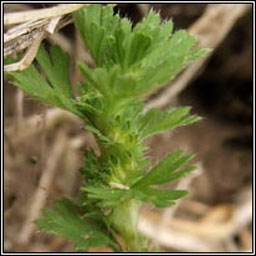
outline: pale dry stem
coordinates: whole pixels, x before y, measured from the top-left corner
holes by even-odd
[[[42,175],[40,179],[38,187],[31,201],[30,207],[29,207],[26,219],[21,229],[17,239],[19,243],[24,244],[28,243],[35,229],[35,224],[32,222],[40,216],[41,210],[44,206],[52,184],[57,171],[57,167],[61,157],[66,147],[67,138],[64,132],[59,132],[56,138],[52,149],[49,153]]]
[[[8,13],[4,15],[4,25],[8,25],[21,23],[37,19],[45,19],[54,17],[67,14],[75,11],[88,5],[89,4],[60,4],[57,6],[42,9],[25,11],[21,12]]]
[[[23,70],[27,68],[33,61],[35,57],[43,39],[52,34],[59,29],[65,25],[69,24],[69,21],[65,21],[61,23],[60,21],[65,15],[83,7],[87,4],[61,4],[55,7],[37,10],[25,11],[21,12],[9,13],[5,14],[4,21],[5,26],[10,24],[17,23],[26,22],[8,30],[4,35],[4,55],[7,56],[11,54],[16,53],[21,50],[28,48],[21,60],[15,63],[3,66],[5,71],[10,71]]]

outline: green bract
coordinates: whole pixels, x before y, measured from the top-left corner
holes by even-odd
[[[197,121],[199,117],[189,114],[191,108],[187,107],[174,108],[166,110],[152,109],[145,113],[143,97],[161,87],[172,80],[190,61],[205,55],[207,49],[195,49],[196,39],[188,34],[183,30],[173,32],[173,24],[169,21],[161,22],[159,15],[152,11],[139,23],[133,28],[129,20],[113,14],[112,7],[93,4],[88,8],[80,10],[74,13],[75,24],[87,49],[94,60],[95,67],[90,67],[81,61],[79,65],[86,79],[78,84],[79,95],[76,99],[72,91],[69,76],[69,58],[58,46],[52,46],[49,53],[41,46],[36,59],[38,66],[32,65],[23,72],[9,72],[8,74],[15,84],[31,95],[50,105],[59,107],[78,115],[85,123],[85,128],[95,135],[99,144],[101,152],[100,157],[91,151],[85,152],[85,164],[81,171],[86,183],[81,189],[81,197],[78,203],[65,200],[56,202],[56,210],[45,210],[42,219],[36,221],[39,227],[53,233],[61,235],[75,243],[77,250],[86,250],[90,248],[105,245],[112,247],[115,251],[121,250],[132,251],[145,251],[147,247],[147,239],[140,235],[137,230],[138,210],[143,203],[149,203],[159,207],[167,207],[173,205],[175,200],[186,195],[187,191],[175,190],[165,190],[156,187],[180,178],[193,170],[193,166],[184,166],[194,157],[181,151],[175,152],[166,157],[153,167],[146,155],[148,149],[144,144],[144,139],[180,126],[191,124]],[[117,234],[124,240],[125,248],[120,247],[112,234]]]

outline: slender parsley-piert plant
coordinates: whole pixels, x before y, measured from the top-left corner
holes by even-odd
[[[77,115],[85,122],[85,129],[92,132],[97,139],[100,149],[99,157],[91,150],[85,151],[85,164],[81,171],[85,182],[81,189],[81,197],[74,202],[66,199],[57,201],[55,210],[44,209],[42,219],[35,221],[40,228],[62,236],[73,242],[76,250],[80,251],[105,245],[109,246],[115,251],[148,251],[148,240],[138,232],[137,225],[139,208],[146,203],[152,204],[158,207],[168,207],[174,204],[175,200],[186,195],[187,191],[179,190],[163,190],[156,186],[179,179],[193,170],[194,166],[186,166],[193,156],[184,154],[181,150],[170,154],[153,167],[146,155],[147,149],[144,143],[145,139],[157,134],[182,126],[196,122],[200,118],[189,114],[190,107],[173,108],[166,110],[151,109],[147,112],[143,111],[144,105],[143,97],[161,87],[174,78],[191,61],[205,55],[207,49],[195,49],[196,39],[188,34],[183,30],[173,32],[173,24],[169,21],[161,22],[159,15],[152,10],[140,23],[133,27],[129,20],[113,14],[113,7],[94,4],[89,7],[75,12],[74,17],[75,24],[87,49],[91,55],[95,64],[93,68],[82,62],[78,63],[86,79],[78,84],[79,97],[75,97],[71,89],[69,74],[69,57],[57,46],[52,46],[49,52],[41,47],[36,58],[37,66],[33,65],[21,72],[9,72],[8,74],[16,85],[31,95],[50,105],[60,107]]]

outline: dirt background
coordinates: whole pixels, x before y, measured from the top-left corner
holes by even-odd
[[[159,211],[146,206],[141,212],[140,230],[151,238],[153,245],[158,245],[164,252],[183,252],[198,251],[247,252],[252,250],[251,194],[252,174],[252,146],[253,138],[252,131],[253,113],[252,109],[253,95],[252,66],[252,10],[248,9],[233,25],[231,30],[204,65],[194,79],[188,83],[185,89],[170,101],[168,105],[192,105],[192,111],[202,116],[203,120],[199,123],[157,136],[146,142],[150,145],[152,158],[156,160],[161,158],[169,152],[179,148],[195,153],[198,170],[176,186],[189,189],[190,197],[180,201],[176,207]],[[9,82],[5,80],[4,91],[4,247],[6,252],[73,252],[72,245],[62,238],[39,232],[30,221],[39,214],[41,207],[50,206],[54,200],[64,196],[73,197],[78,195],[81,182],[79,170],[83,163],[83,149],[96,146],[92,136],[84,131],[82,123],[74,117],[62,111],[52,109],[23,94]],[[172,19],[177,29],[187,29],[203,15],[208,6],[207,4],[123,4],[116,7],[123,16],[127,16],[135,23],[142,19],[145,14],[152,7],[160,12],[162,19]],[[71,23],[59,32],[75,49],[81,47]],[[47,4],[34,4],[28,5],[5,5],[5,12],[15,11],[28,8],[45,8],[53,5]],[[73,73],[73,81],[79,80],[79,74]],[[92,251],[107,251],[107,248],[98,248]],[[73,60],[77,58],[77,51],[73,51]],[[34,201],[39,198],[44,190],[40,203]],[[148,101],[158,96],[157,92]],[[42,182],[45,173],[49,173]]]

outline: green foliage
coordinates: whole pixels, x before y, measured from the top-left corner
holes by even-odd
[[[71,87],[69,76],[69,59],[66,53],[63,52],[59,46],[53,46],[49,54],[46,51],[43,47],[40,47],[36,59],[41,68],[42,72],[47,78],[46,80],[40,73],[35,64],[28,67],[26,70],[22,71],[8,72],[7,76],[8,75],[12,80],[15,85],[19,87],[30,95],[48,104],[62,108],[80,116],[82,115],[75,106],[74,101],[74,96],[72,92]]]
[[[136,198],[137,196],[139,200],[154,204],[157,207],[167,207],[171,206],[176,202],[173,200],[176,200],[187,195],[187,192],[183,190],[164,190],[154,189],[150,187],[143,187],[143,189],[138,190],[134,190],[136,193]]]
[[[49,231],[51,233],[60,235],[71,241],[75,244],[75,249],[79,251],[86,250],[90,248],[98,247],[104,245],[108,245],[114,249],[119,251],[119,246],[112,238],[111,240],[111,235],[107,232],[106,228],[100,226],[87,219],[86,221],[82,219],[77,208],[79,208],[73,202],[66,200],[60,200],[55,202],[55,210],[48,209],[44,209],[43,213],[44,219],[40,219],[35,221],[38,226],[43,230]]]
[[[188,162],[193,159],[194,155],[183,156],[182,157],[183,153],[182,151],[177,151],[179,152],[172,153],[159,163],[148,173],[133,186],[138,187],[139,187],[147,185],[154,185],[161,184],[172,181],[178,178],[177,174],[181,172],[182,172],[182,176],[183,176],[193,170],[195,168],[191,167],[180,170],[178,169]]]
[[[164,111],[157,109],[154,108],[150,110],[141,118],[140,123],[140,130],[142,131],[143,137],[144,138],[146,138],[162,132],[186,125],[191,124],[201,119],[199,117],[195,115],[189,115],[190,107],[178,107],[180,108],[175,108],[169,109]]]
[[[91,82],[104,93],[111,92],[111,96],[115,92],[122,95],[133,97],[149,93],[155,90],[168,81],[172,80],[178,72],[182,70],[187,65],[189,61],[204,55],[207,50],[203,49],[194,49],[196,39],[188,34],[183,30],[178,31],[172,34],[173,24],[169,21],[162,24],[159,15],[152,11],[138,24],[132,30],[132,25],[129,20],[125,18],[121,19],[118,15],[113,16],[113,9],[109,6],[102,8],[95,4],[92,8],[80,10],[74,14],[76,24],[81,34],[81,36],[87,48],[90,52],[98,68],[91,70],[84,64],[81,66],[83,71]],[[104,81],[104,89],[101,81]]]
[[[129,20],[113,14],[113,7],[93,4],[87,8],[74,12],[74,18],[75,24],[81,35],[83,42],[93,58],[95,66],[90,68],[86,63],[79,62],[79,66],[85,77],[77,86],[79,93],[79,97],[74,96],[69,76],[69,63],[68,56],[57,46],[52,46],[49,53],[41,46],[36,59],[37,63],[20,72],[8,72],[9,76],[16,85],[31,95],[50,105],[59,107],[78,115],[85,123],[85,129],[92,132],[97,139],[100,149],[100,156],[91,151],[85,151],[85,166],[80,170],[85,182],[81,189],[81,198],[78,206],[69,201],[57,201],[55,210],[44,210],[43,218],[36,221],[40,228],[62,236],[75,243],[76,250],[86,250],[92,247],[107,245],[119,251],[118,243],[113,240],[111,234],[116,233],[123,238],[127,251],[143,251],[147,246],[147,240],[137,232],[138,209],[144,203],[149,203],[159,207],[167,207],[173,205],[177,199],[187,195],[187,191],[177,190],[166,190],[157,188],[158,185],[168,183],[178,179],[191,172],[195,167],[189,165],[193,155],[186,155],[181,151],[175,152],[169,155],[152,168],[150,161],[146,156],[147,148],[144,143],[145,138],[182,126],[194,123],[200,119],[197,115],[190,115],[190,107],[181,107],[164,110],[152,109],[145,113],[143,96],[149,94],[173,79],[191,61],[204,55],[208,50],[195,48],[196,39],[188,34],[184,30],[174,31],[172,22],[168,21],[161,22],[160,15],[152,11],[139,23],[133,27]]]

